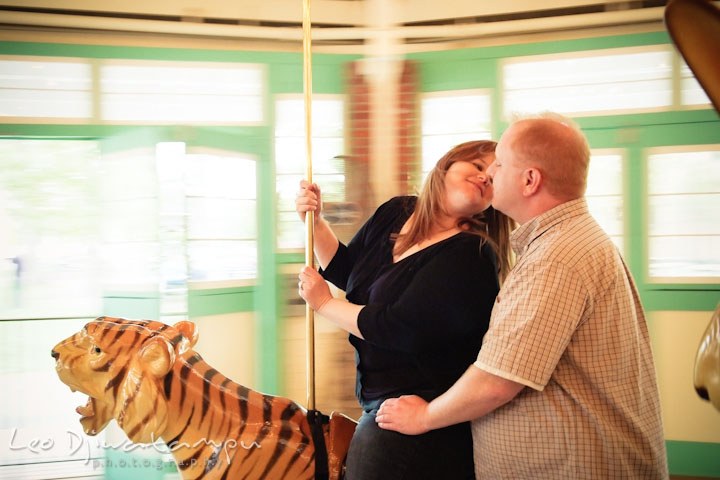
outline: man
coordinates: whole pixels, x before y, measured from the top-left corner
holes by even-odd
[[[584,197],[590,150],[583,134],[570,120],[550,114],[514,122],[501,138],[489,173],[495,189],[493,206],[517,221],[520,226],[510,238],[518,260],[496,299],[488,331],[476,361],[446,393],[429,403],[413,395],[386,400],[376,416],[380,427],[408,434],[415,434],[472,419],[476,478],[547,478],[560,479],[599,478],[668,478],[668,472],[658,392],[644,313],[632,277],[614,245],[589,214]]]

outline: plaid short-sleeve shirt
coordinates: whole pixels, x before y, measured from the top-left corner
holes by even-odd
[[[612,242],[589,214],[585,200],[577,199],[563,204],[524,224],[513,233],[511,240],[518,259],[496,300],[487,334],[475,365],[488,372],[528,386],[508,404],[473,422],[476,475],[477,479],[494,478],[572,479],[647,478],[668,478],[668,472],[658,391],[646,322],[637,291],[630,273]]]

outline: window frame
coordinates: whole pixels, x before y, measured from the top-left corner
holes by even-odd
[[[267,99],[268,95],[268,64],[252,62],[235,62],[205,61],[199,62],[177,60],[131,59],[79,57],[18,55],[4,54],[0,56],[0,61],[15,61],[45,63],[75,63],[88,65],[90,74],[90,106],[91,114],[87,117],[32,117],[0,116],[0,124],[41,124],[64,125],[99,125],[118,126],[141,125],[164,126],[181,125],[204,126],[243,126],[252,127],[268,125]],[[259,105],[262,118],[256,121],[239,121],[217,120],[191,121],[183,120],[175,122],[171,119],[161,120],[107,120],[103,115],[102,69],[107,66],[174,67],[186,67],[220,69],[235,69],[239,68],[256,69],[260,74],[260,92]]]
[[[644,201],[643,230],[643,251],[644,279],[647,286],[651,288],[667,288],[683,290],[692,287],[703,289],[709,288],[714,290],[720,288],[720,277],[653,276],[650,273],[650,192],[650,156],[654,154],[679,153],[711,151],[720,151],[720,144],[693,144],[691,145],[675,145],[648,147],[643,149],[642,158],[642,169],[644,181],[643,197]],[[718,194],[720,195],[720,188]]]
[[[592,164],[592,156],[613,155],[619,155],[621,158],[620,163],[621,173],[620,195],[622,206],[621,235],[621,253],[624,258],[627,257],[630,248],[629,235],[629,228],[630,224],[628,210],[628,204],[627,200],[629,192],[629,184],[630,186],[628,171],[628,149],[616,147],[617,148],[591,148],[590,151]]]
[[[274,175],[273,184],[272,188],[275,193],[276,201],[274,207],[276,211],[277,220],[274,250],[279,253],[289,253],[296,252],[305,248],[304,245],[300,246],[290,246],[282,247],[278,246],[280,221],[280,214],[285,213],[292,212],[292,210],[280,210],[279,194],[277,187],[278,176],[291,176],[294,174],[278,174],[277,167],[277,153],[276,149],[278,138],[295,138],[287,136],[277,136],[276,132],[277,120],[277,105],[279,101],[288,100],[303,101],[303,93],[280,93],[273,96],[272,107],[273,114],[272,137],[272,159]],[[344,147],[343,151],[349,147],[347,140],[348,131],[347,127],[348,123],[348,99],[346,95],[341,93],[329,93],[325,94],[314,94],[311,101],[324,100],[337,100],[341,102],[343,127],[341,136],[337,137],[324,136],[320,137],[311,132],[313,140],[317,138],[341,138]],[[312,174],[325,175],[314,170]],[[304,150],[301,155],[305,156],[306,152]],[[346,155],[342,151],[339,155]],[[310,120],[315,122],[314,117]],[[305,176],[304,170],[301,174]],[[299,217],[298,219],[298,225],[300,225]],[[343,171],[343,176],[347,173]],[[312,181],[316,182],[315,177]],[[302,121],[305,122],[304,116]],[[314,149],[312,154],[315,155]]]
[[[44,117],[6,116],[0,115],[0,124],[29,124],[38,125],[42,124],[61,125],[81,125],[94,124],[98,123],[97,92],[98,79],[97,76],[97,60],[92,58],[86,57],[42,56],[2,54],[0,57],[0,62],[5,61],[31,62],[44,63],[74,63],[85,64],[90,67],[90,91],[91,113],[89,117]]]
[[[208,126],[261,126],[267,124],[268,113],[266,106],[268,83],[267,66],[261,63],[243,62],[230,62],[204,61],[200,62],[164,60],[126,59],[103,58],[97,60],[97,70],[95,87],[97,104],[95,108],[98,113],[98,123],[109,125],[158,125],[162,126],[179,125]],[[185,120],[180,121],[164,120],[107,120],[103,114],[102,98],[103,94],[102,87],[102,69],[107,66],[176,67],[186,67],[218,69],[235,69],[240,67],[259,70],[261,76],[260,85],[260,105],[262,118],[257,121],[223,121],[217,120],[195,121],[189,122]]]
[[[494,100],[493,95],[493,89],[489,88],[470,88],[466,89],[456,89],[437,91],[421,92],[418,99],[420,116],[420,134],[419,151],[420,155],[419,170],[418,174],[420,181],[419,189],[424,181],[429,170],[425,171],[423,167],[423,159],[424,155],[423,140],[427,137],[436,135],[439,137],[449,135],[441,134],[427,134],[423,129],[423,124],[422,120],[424,100],[435,98],[449,98],[465,96],[480,96],[487,97],[489,104],[488,119],[488,137],[486,138],[479,136],[475,139],[481,140],[483,139],[492,140],[495,136],[495,124],[493,120],[493,104]],[[454,135],[460,135],[471,134],[474,132],[468,131],[454,133]]]
[[[683,110],[700,110],[710,108],[710,104],[698,104],[686,105],[682,104],[681,95],[682,79],[681,72],[682,60],[670,44],[654,44],[649,45],[600,49],[571,51],[558,53],[518,56],[501,58],[498,63],[498,78],[500,109],[500,115],[503,121],[507,121],[515,114],[524,112],[511,112],[507,110],[505,80],[505,67],[509,65],[529,62],[562,60],[567,59],[580,59],[596,57],[655,52],[665,52],[670,54],[670,76],[667,80],[668,86],[671,90],[670,104],[666,106],[639,108],[632,108],[613,110],[597,110],[562,113],[568,117],[596,117],[668,112]]]

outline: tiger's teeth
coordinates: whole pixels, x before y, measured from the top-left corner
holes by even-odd
[[[76,412],[82,416],[84,417],[88,417],[94,415],[94,409],[92,403],[92,398],[88,398],[88,402],[83,406],[79,406],[76,408]]]

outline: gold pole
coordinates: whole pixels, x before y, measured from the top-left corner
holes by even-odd
[[[310,0],[303,0],[303,70],[306,137],[306,181],[313,183],[312,174],[312,108],[311,104],[312,92],[311,53],[311,35]],[[306,329],[307,357],[306,361],[307,371],[307,410],[315,410],[315,377],[314,332],[314,312],[306,302]],[[313,241],[314,212],[307,212],[305,221],[306,229],[305,265],[314,268]]]

